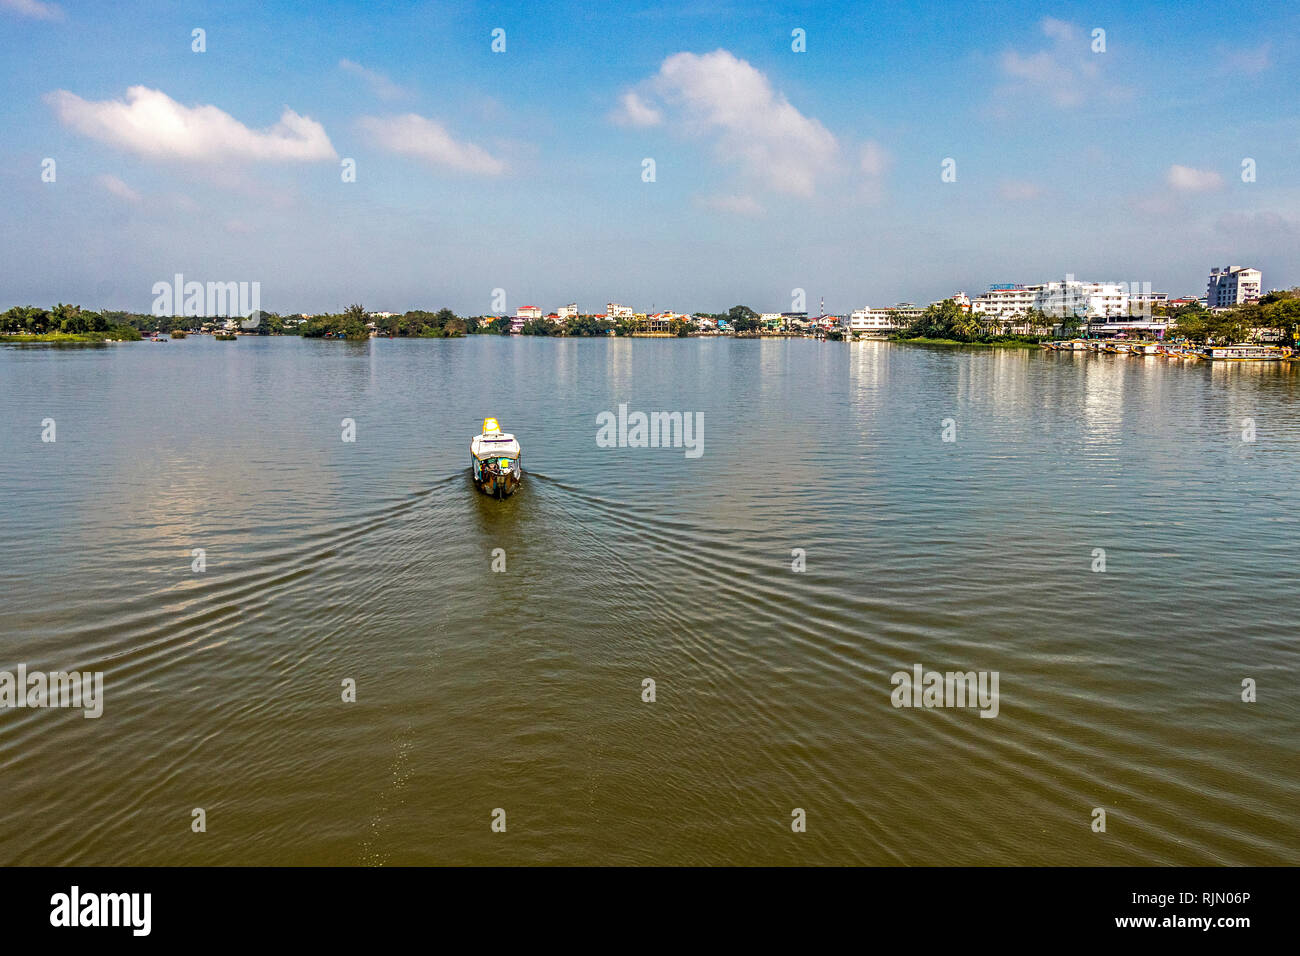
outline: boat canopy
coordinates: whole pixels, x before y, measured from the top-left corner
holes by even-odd
[[[518,459],[522,451],[513,434],[503,433],[498,431],[477,436],[471,441],[471,450],[473,455],[479,459],[502,458]]]

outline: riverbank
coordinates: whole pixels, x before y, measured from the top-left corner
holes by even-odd
[[[139,332],[132,328],[119,328],[104,332],[21,334],[0,334],[0,344],[43,343],[99,343],[121,341],[139,341],[142,337]]]
[[[1037,349],[1041,347],[1041,342],[1021,340],[1012,340],[985,342],[935,338],[908,338],[894,337],[887,340],[895,343],[906,344],[992,348],[1004,348]]]

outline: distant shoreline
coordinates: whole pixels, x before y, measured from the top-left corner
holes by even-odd
[[[928,346],[1031,349],[1040,348],[1041,342],[1017,340],[983,342],[936,338],[881,337],[877,336],[854,338],[850,336],[834,339],[823,336],[788,334],[764,335],[746,334],[695,334],[684,336],[637,334],[626,336],[546,336],[496,335],[489,333],[478,333],[471,335],[438,337],[422,336],[397,336],[397,340],[424,340],[442,338],[472,338],[482,335],[498,338],[537,339],[669,339],[803,340],[847,342],[889,342],[895,344]],[[0,344],[101,344],[131,341],[145,341],[154,338],[138,335],[133,338],[123,337],[120,331],[111,332],[21,334],[0,334]],[[289,338],[309,340],[297,335],[262,335],[243,333],[238,338]],[[204,334],[191,332],[179,338],[197,337]],[[319,338],[320,341],[345,341],[341,339]],[[373,336],[369,338],[389,339],[389,336]],[[347,341],[370,341],[367,338]],[[165,332],[160,338],[171,338]]]

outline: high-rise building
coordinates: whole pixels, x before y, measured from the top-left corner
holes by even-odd
[[[1262,273],[1254,268],[1235,266],[1228,266],[1221,268],[1212,268],[1208,279],[1206,304],[1208,308],[1231,308],[1259,298],[1261,291]]]
[[[1131,310],[1130,296],[1127,285],[1123,283],[1078,281],[1067,275],[1066,281],[1045,282],[1036,298],[1035,308],[1052,316],[1061,317],[1070,316],[1089,319],[1128,316]]]

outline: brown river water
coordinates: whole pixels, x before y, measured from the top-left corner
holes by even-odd
[[[249,337],[67,348],[0,347],[0,670],[102,672],[102,716],[56,708],[0,707],[0,861],[9,864],[1300,864],[1300,413],[1300,365],[1185,363],[1110,355],[793,340],[556,340],[478,336],[462,340],[334,342]],[[998,708],[894,706],[892,674],[922,670],[997,673]],[[468,443],[488,415],[521,440],[526,478],[505,502],[479,495],[468,478]],[[601,447],[597,420],[626,411],[677,412],[702,425],[697,447]]]

